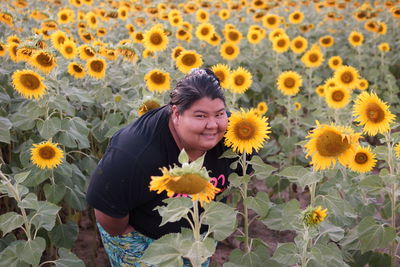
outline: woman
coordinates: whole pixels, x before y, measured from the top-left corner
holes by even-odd
[[[124,264],[139,266],[138,260],[151,242],[166,234],[180,231],[182,227],[190,228],[185,220],[173,223],[168,223],[160,227],[161,217],[154,207],[163,205],[163,199],[167,198],[166,193],[158,194],[149,191],[150,176],[161,176],[160,168],[177,164],[180,151],[184,148],[192,162],[206,153],[204,165],[210,172],[210,176],[220,189],[224,189],[226,185],[226,179],[231,171],[229,167],[230,163],[228,159],[218,159],[226,148],[223,144],[223,138],[228,122],[225,104],[225,99],[217,77],[209,69],[195,69],[176,84],[176,88],[170,93],[170,103],[160,108],[150,111],[131,124],[118,131],[111,139],[106,152],[92,176],[86,198],[88,203],[94,208],[103,242],[113,266],[120,266]]]

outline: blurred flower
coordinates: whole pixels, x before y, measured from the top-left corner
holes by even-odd
[[[188,73],[192,68],[199,68],[203,63],[202,57],[196,51],[192,50],[184,50],[186,51],[182,51],[176,60],[176,65],[179,70],[184,73]]]
[[[12,77],[12,81],[14,88],[18,93],[24,97],[29,99],[33,98],[38,99],[42,97],[46,92],[47,88],[43,82],[43,77],[31,70],[18,70],[13,73]]]
[[[64,154],[62,150],[57,147],[58,143],[52,143],[51,141],[47,141],[39,144],[33,144],[33,147],[31,149],[31,161],[37,166],[42,169],[49,168],[47,169],[52,169],[56,167],[61,164]]]
[[[105,60],[101,58],[92,58],[87,61],[86,68],[88,72],[89,75],[97,79],[101,79],[105,77],[106,69],[106,65],[107,67]]]
[[[218,78],[220,82],[221,87],[227,89],[230,87],[231,81],[231,71],[229,66],[225,64],[219,64],[212,66],[211,69]]]
[[[324,94],[327,105],[331,108],[336,109],[340,109],[345,107],[350,103],[351,99],[351,94],[350,90],[342,87],[327,87]]]
[[[169,90],[170,88],[170,77],[169,73],[158,69],[154,69],[150,71],[144,76],[144,79],[149,90],[149,91],[154,92],[161,93]]]
[[[371,152],[371,151],[370,147],[359,147],[355,152],[352,158],[353,159],[349,161],[348,167],[353,171],[361,173],[365,173],[371,171],[376,164],[376,161],[375,154]]]
[[[359,79],[359,74],[356,68],[349,66],[344,65],[335,70],[333,78],[336,80],[338,86],[340,86],[344,87],[348,89],[353,89],[357,87]]]
[[[302,220],[305,225],[309,227],[314,227],[318,225],[325,220],[325,218],[327,215],[327,209],[322,209],[321,205],[315,208],[314,208],[310,206],[305,210],[304,209],[302,216]]]
[[[236,45],[234,43],[226,42],[222,44],[220,48],[220,56],[226,60],[232,60],[236,58],[237,58],[240,53],[240,48]]]
[[[249,89],[251,87],[252,83],[252,76],[250,72],[246,69],[242,67],[238,67],[237,69],[232,71],[230,75],[230,80],[231,78],[230,85],[230,90],[235,93],[243,93]]]
[[[84,78],[86,74],[84,69],[82,65],[76,62],[70,62],[68,65],[68,73],[74,77],[74,78],[79,79]]]
[[[278,76],[277,81],[278,90],[279,90],[285,95],[291,96],[296,94],[299,92],[300,88],[302,85],[302,79],[300,75],[296,72],[292,71],[285,71]]]

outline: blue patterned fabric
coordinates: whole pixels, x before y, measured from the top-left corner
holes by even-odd
[[[140,259],[149,245],[155,240],[145,236],[136,231],[127,234],[115,236],[110,235],[103,229],[99,223],[97,223],[101,238],[105,249],[112,267],[126,267],[130,266],[137,267],[148,267],[148,265],[139,262]],[[192,267],[188,259],[184,258],[184,267]],[[208,261],[202,264],[202,267],[209,267],[210,258]],[[150,267],[156,267],[155,265]]]

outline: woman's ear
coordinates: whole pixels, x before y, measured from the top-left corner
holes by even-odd
[[[178,117],[179,116],[178,109],[176,105],[172,105],[172,114],[171,116],[174,123],[177,123]]]

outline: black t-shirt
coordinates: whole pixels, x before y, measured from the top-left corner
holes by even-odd
[[[180,151],[173,138],[168,126],[170,112],[167,105],[145,114],[135,121],[118,131],[112,138],[104,155],[93,174],[87,191],[86,200],[93,207],[112,217],[121,218],[130,215],[129,222],[137,231],[151,238],[157,239],[166,234],[180,231],[182,227],[190,227],[184,219],[175,223],[168,223],[160,227],[161,217],[158,212],[153,210],[157,206],[166,205],[161,201],[167,197],[166,192],[159,194],[148,189],[152,176],[162,176],[161,167],[168,167],[174,164],[180,165],[178,159]],[[217,145],[206,153],[204,165],[210,172],[211,181],[219,188],[225,189],[227,185],[227,178],[231,172],[229,159],[218,159],[226,149],[222,139]]]

